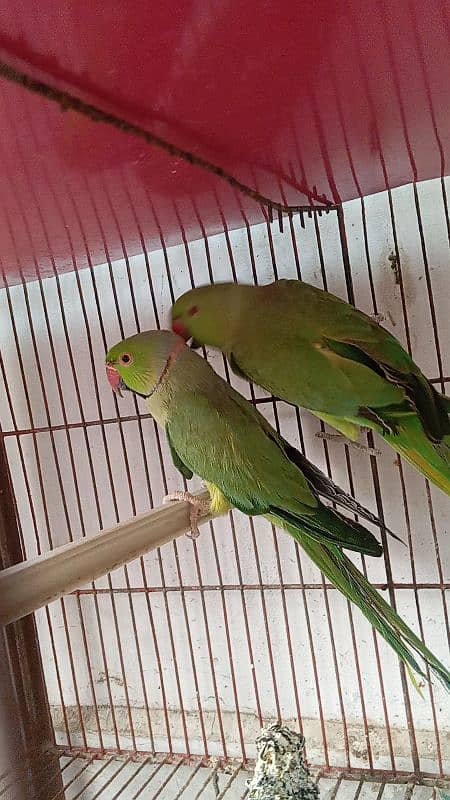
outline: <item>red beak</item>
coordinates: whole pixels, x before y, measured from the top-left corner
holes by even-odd
[[[114,393],[119,394],[122,398],[122,394],[120,389],[121,383],[121,379],[120,375],[117,370],[113,367],[107,363],[106,368],[106,373],[108,381]]]
[[[190,334],[182,323],[176,320],[172,322],[172,331],[176,334],[183,338],[186,342],[190,337]]]

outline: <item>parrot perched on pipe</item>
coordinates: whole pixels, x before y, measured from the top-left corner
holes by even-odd
[[[195,473],[204,479],[210,494],[210,511],[222,514],[233,507],[248,515],[264,515],[272,522],[285,530],[297,541],[323,573],[349,600],[356,604],[409,668],[424,677],[415,655],[420,655],[445,685],[450,689],[450,674],[377,592],[343,552],[344,548],[379,557],[383,550],[375,537],[361,525],[322,503],[321,496],[373,522],[377,519],[324,475],[277,433],[255,407],[218,376],[207,362],[185,345],[183,339],[168,331],[151,331],[128,338],[112,348],[106,356],[107,377],[114,391],[128,390],[144,398],[151,415],[165,429],[175,466],[187,480]],[[196,499],[186,492],[184,498],[195,505]]]
[[[200,287],[183,294],[172,307],[172,329],[195,346],[207,345],[220,349],[228,359],[233,371],[290,404],[305,408],[352,441],[356,441],[361,427],[369,428],[376,432],[408,462],[446,494],[450,496],[450,399],[437,392],[395,337],[365,314],[332,294],[297,280],[279,280],[264,286],[251,286],[228,283]]]

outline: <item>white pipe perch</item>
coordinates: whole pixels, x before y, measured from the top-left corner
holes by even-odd
[[[178,501],[159,507],[88,538],[61,546],[49,552],[15,565],[0,572],[0,627],[13,622],[56,599],[81,587],[151,550],[155,549],[188,532],[191,527],[190,517],[191,505],[186,501]],[[210,496],[204,491],[195,496],[206,502]],[[203,524],[213,518],[211,514],[199,518],[199,524]]]

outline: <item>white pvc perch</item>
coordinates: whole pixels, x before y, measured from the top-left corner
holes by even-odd
[[[85,539],[61,546],[52,551],[0,571],[0,625],[2,626],[21,618],[65,594],[83,586],[151,550],[155,549],[184,534],[190,530],[190,504],[184,500],[167,504]],[[213,517],[209,515],[199,518],[199,525],[207,522]],[[207,492],[199,492],[198,497],[206,501],[209,497]]]

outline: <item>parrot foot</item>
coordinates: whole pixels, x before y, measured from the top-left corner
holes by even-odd
[[[352,441],[348,439],[342,434],[338,433],[334,434],[322,431],[315,434],[316,437],[330,441],[343,441],[347,445],[352,448],[363,452],[370,456],[378,456],[382,454],[380,450],[363,444],[359,442]]]
[[[207,515],[210,509],[210,502],[206,500],[203,500],[188,492],[182,491],[175,491],[165,496],[164,502],[179,501],[187,501],[190,505],[190,524],[191,528],[190,533],[186,533],[187,538],[197,539],[200,534],[198,523],[198,518]]]
[[[372,314],[371,317],[377,324],[380,324],[385,321],[386,318],[384,314],[380,313],[376,313],[378,314]]]

